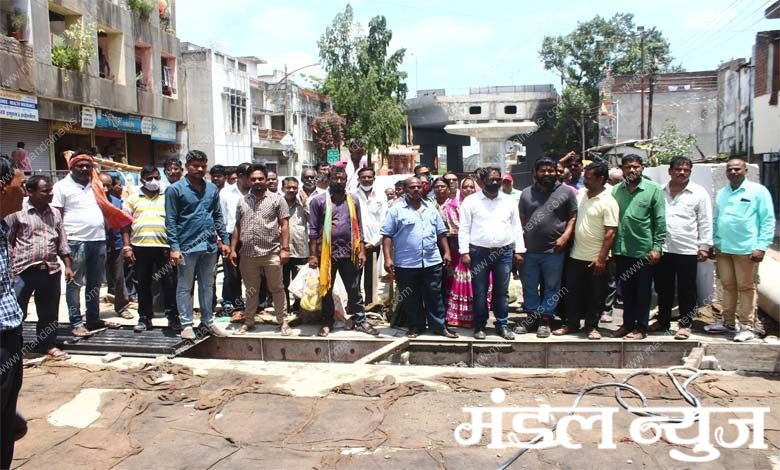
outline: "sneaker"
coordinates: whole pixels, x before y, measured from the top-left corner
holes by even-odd
[[[546,338],[550,336],[551,332],[549,325],[545,323],[543,323],[538,327],[536,335],[539,338]]]
[[[704,331],[710,334],[714,334],[735,333],[736,329],[734,325],[729,325],[725,324],[724,320],[720,320],[713,324],[708,325],[704,326]]]
[[[188,326],[182,329],[181,334],[182,335],[180,335],[182,339],[193,340],[197,337],[192,326]]]
[[[215,322],[212,322],[212,323],[208,325],[208,329],[211,334],[212,335],[216,337],[225,337],[229,336],[229,333]]]
[[[736,342],[743,342],[751,340],[755,338],[755,335],[751,327],[747,326],[748,325],[744,325],[740,327],[739,332],[735,335],[733,340]]]

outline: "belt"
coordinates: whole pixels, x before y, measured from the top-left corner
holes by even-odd
[[[470,244],[468,249],[478,251],[489,252],[506,251],[511,250],[511,252],[514,252],[514,243],[512,243],[501,247],[491,248],[478,246]]]

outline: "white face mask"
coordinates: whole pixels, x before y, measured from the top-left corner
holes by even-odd
[[[145,181],[144,183],[144,187],[148,190],[154,192],[158,191],[160,188],[160,184],[159,180],[157,180],[151,179],[153,180]]]
[[[360,184],[360,188],[363,190],[367,192],[371,191],[373,189],[373,185],[368,186]]]

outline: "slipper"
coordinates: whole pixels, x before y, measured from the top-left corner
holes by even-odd
[[[330,331],[330,327],[326,326],[324,326],[319,330],[318,335],[320,337],[326,337],[329,335]]]
[[[600,318],[600,322],[605,323],[611,323],[613,320],[612,316],[608,314],[602,314]]]
[[[282,336],[291,336],[292,334],[292,330],[288,324],[284,323],[280,328],[280,332]]]
[[[53,361],[62,361],[70,359],[72,356],[56,347],[49,350],[46,355],[48,360]]]
[[[86,323],[86,327],[89,331],[100,329],[100,328],[117,329],[121,328],[121,324],[116,323],[103,320],[99,320],[95,322]]]
[[[93,333],[83,326],[80,326],[71,330],[73,331],[71,332],[74,337],[88,337],[92,336]]]
[[[123,310],[119,315],[121,318],[126,319],[134,319],[135,316],[132,312],[128,310]]]
[[[679,340],[688,340],[691,334],[692,333],[690,328],[685,328],[683,327],[678,329],[674,337],[674,339]]]
[[[587,338],[590,340],[599,340],[603,337],[602,336],[598,330],[594,329],[587,335]]]
[[[234,332],[237,335],[242,335],[253,330],[254,330],[254,326],[249,326],[245,324],[242,324],[240,328]]]
[[[235,310],[231,317],[231,322],[235,323],[239,323],[244,321],[244,312],[239,310],[236,311]]]

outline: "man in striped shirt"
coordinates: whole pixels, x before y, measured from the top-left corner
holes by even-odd
[[[143,166],[140,174],[141,188],[139,192],[128,197],[124,202],[124,208],[134,219],[129,231],[125,230],[123,234],[123,256],[130,265],[134,264],[138,278],[139,322],[134,328],[137,333],[152,329],[153,307],[152,282],[159,281],[166,315],[169,327],[177,331],[182,330],[176,304],[176,267],[168,262],[170,253],[165,224],[165,197],[160,188],[161,177],[158,170],[152,165]]]
[[[22,210],[8,216],[5,220],[9,227],[8,239],[13,261],[14,289],[17,300],[25,316],[30,298],[34,295],[38,320],[36,330],[37,335],[35,340],[38,346],[53,359],[68,359],[68,355],[55,346],[58,318],[62,272],[57,257],[61,258],[65,266],[65,278],[68,283],[73,277],[69,245],[60,213],[49,205],[53,197],[52,183],[47,176],[34,175],[25,184],[29,197]]]

